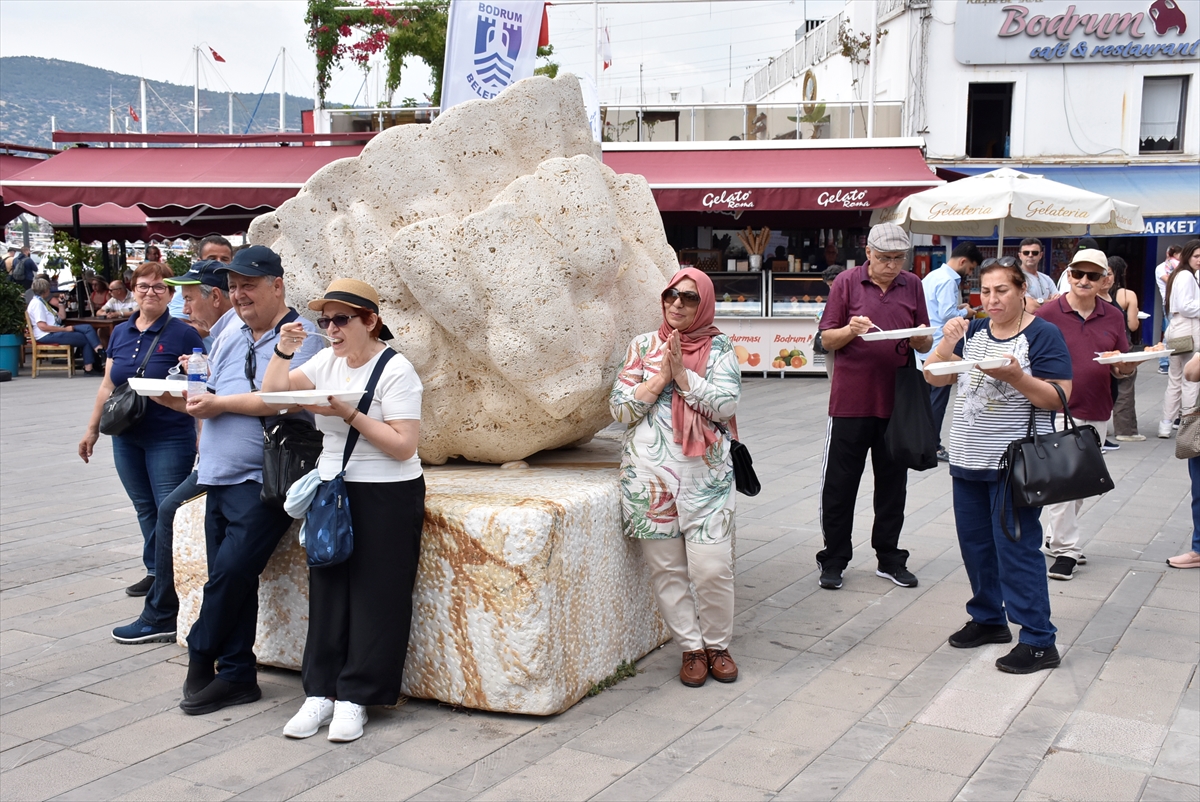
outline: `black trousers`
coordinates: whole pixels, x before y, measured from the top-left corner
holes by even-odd
[[[825,547],[816,556],[821,569],[844,571],[852,557],[852,534],[855,503],[868,452],[870,452],[874,477],[874,522],[872,530],[872,544],[877,556],[879,569],[888,572],[905,567],[909,553],[897,546],[903,524],[906,495],[907,469],[896,464],[889,457],[884,446],[884,436],[889,420],[881,418],[846,418],[832,417],[829,422],[823,469],[820,515]]]
[[[413,592],[417,572],[424,515],[425,484],[423,477],[407,481],[390,483],[346,483],[354,535],[354,550],[348,560],[336,566],[310,569],[309,624],[302,665],[302,682],[306,696],[325,696],[362,705],[394,705],[399,697],[412,620]]]

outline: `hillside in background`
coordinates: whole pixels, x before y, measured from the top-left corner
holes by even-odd
[[[51,147],[51,116],[55,116],[57,129],[69,131],[108,132],[110,95],[116,111],[116,131],[123,132],[127,123],[130,132],[140,132],[142,126],[127,115],[130,104],[140,115],[139,78],[67,61],[22,56],[0,58],[0,141],[44,147]],[[161,82],[148,82],[147,99],[148,132],[191,132],[193,87]],[[255,94],[234,93],[234,132],[264,132],[278,131],[278,91],[260,98]],[[200,90],[200,133],[228,133],[228,97],[227,93]],[[285,118],[288,130],[300,131],[302,110],[313,109],[313,99],[286,95]],[[278,75],[271,82],[278,87]]]

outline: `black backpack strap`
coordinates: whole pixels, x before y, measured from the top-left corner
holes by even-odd
[[[366,386],[365,392],[357,407],[358,413],[366,415],[372,402],[378,382],[385,367],[392,357],[396,355],[395,350],[386,345],[381,353]],[[351,426],[343,453],[342,471],[345,471],[350,457],[360,435],[359,431]]]

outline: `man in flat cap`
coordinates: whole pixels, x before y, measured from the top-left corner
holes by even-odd
[[[868,452],[871,456],[874,479],[874,519],[871,542],[878,559],[877,575],[904,587],[916,587],[918,580],[907,568],[908,552],[898,547],[906,498],[907,469],[891,458],[883,440],[894,406],[895,370],[907,364],[909,348],[925,353],[932,346],[932,334],[901,340],[865,341],[860,337],[874,327],[886,331],[929,325],[928,311],[920,279],[905,270],[911,245],[907,233],[895,224],[883,224],[872,227],[866,249],[868,263],[842,272],[833,283],[820,326],[824,348],[837,353],[837,368],[831,381],[828,431],[823,464],[820,515],[825,547],[817,554],[822,589],[842,588],[842,574],[852,558],[852,534],[855,503]]]

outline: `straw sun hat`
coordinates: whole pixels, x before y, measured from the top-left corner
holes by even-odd
[[[308,309],[321,313],[328,302],[337,302],[351,307],[368,311],[379,315],[379,298],[375,289],[365,282],[353,279],[335,279],[329,286],[322,297],[309,302]],[[382,325],[379,338],[383,340],[390,340],[395,337],[386,325]]]

